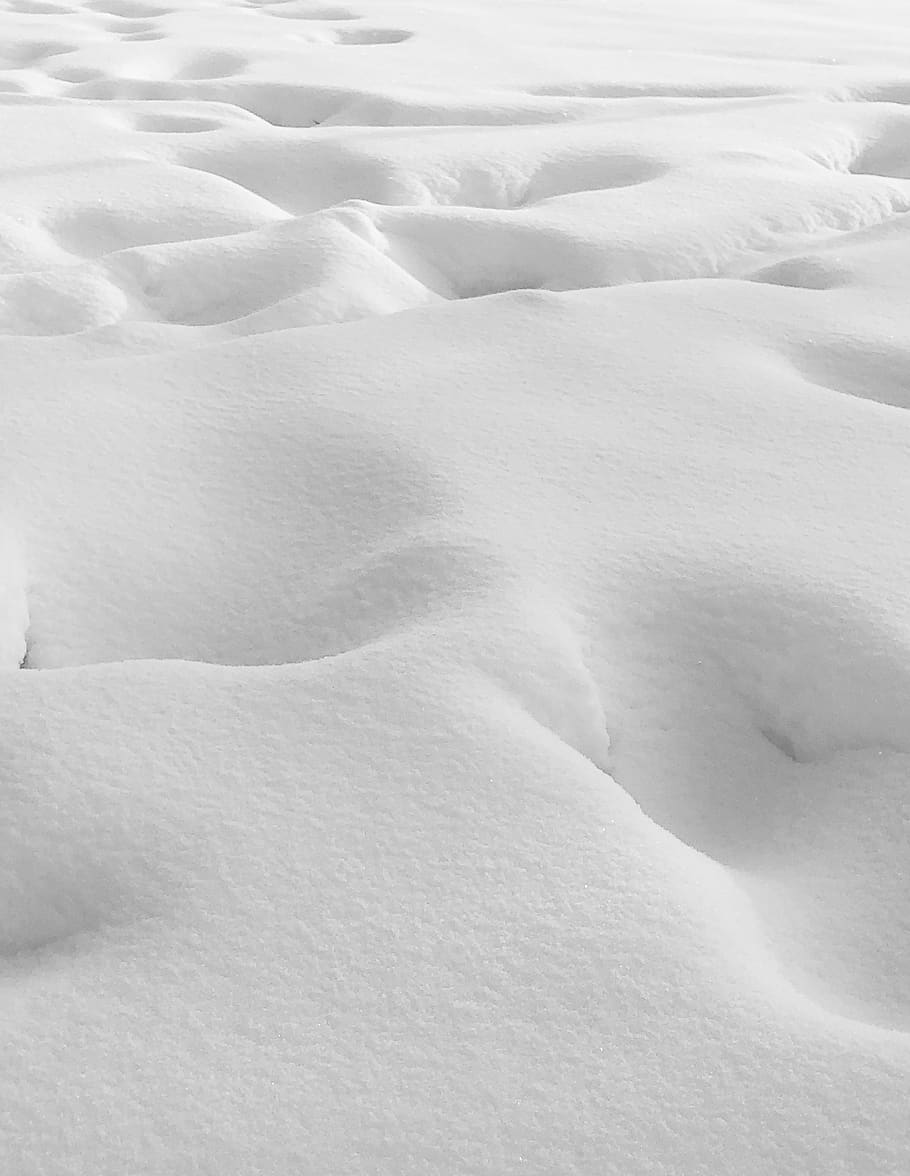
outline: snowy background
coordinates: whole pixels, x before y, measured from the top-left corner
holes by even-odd
[[[910,15],[905,2],[826,0],[356,0],[356,4],[0,0],[0,667],[0,1059],[0,1173],[26,1176],[906,1176],[910,1161]]]

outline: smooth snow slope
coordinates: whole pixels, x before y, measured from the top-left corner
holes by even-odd
[[[910,118],[910,12],[898,2],[608,0],[215,4],[144,0],[16,0],[0,5],[0,712],[1,1176],[904,1176],[910,1168]]]

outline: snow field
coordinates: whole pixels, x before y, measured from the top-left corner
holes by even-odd
[[[0,7],[0,636],[3,775],[0,779],[0,966],[5,994],[0,1149],[15,1176],[327,1173],[831,1176],[902,1175],[910,1149],[910,953],[906,878],[910,744],[910,445],[905,240],[910,222],[907,15],[898,4],[646,3],[213,4],[20,0]]]

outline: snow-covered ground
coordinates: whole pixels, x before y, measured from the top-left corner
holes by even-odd
[[[904,0],[379,0],[210,3],[182,0],[0,1],[0,677],[0,1174],[21,1176],[906,1176],[910,1165],[910,9]]]

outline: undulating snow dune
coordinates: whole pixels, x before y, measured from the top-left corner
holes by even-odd
[[[195,3],[190,0],[8,0],[0,3],[0,863],[0,1174],[16,1176],[904,1176],[910,1169],[910,8],[881,0],[499,0]]]

